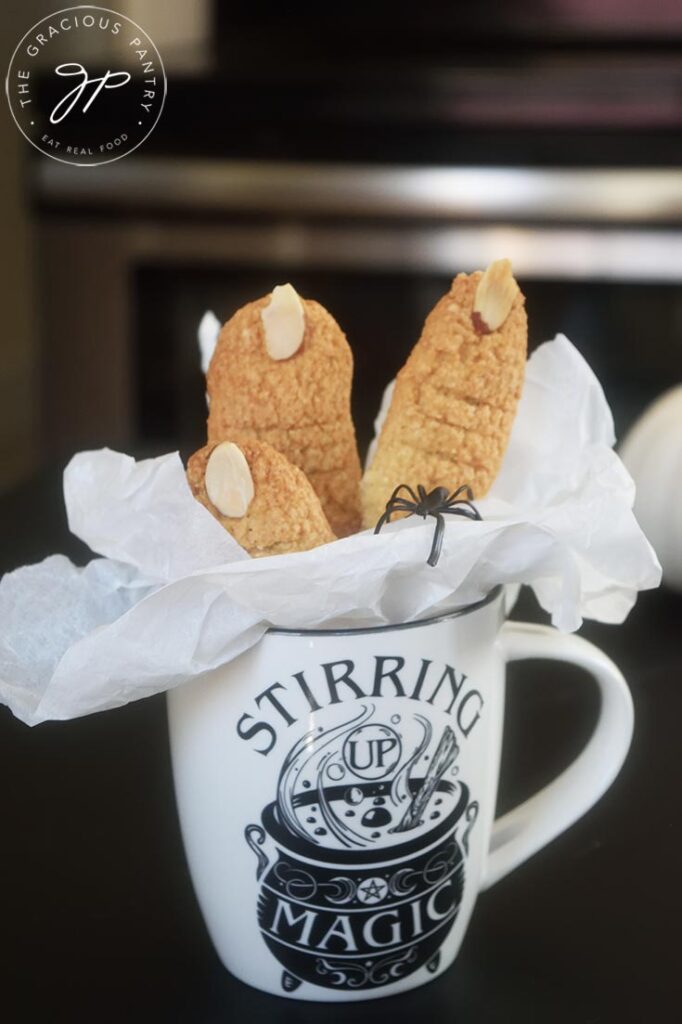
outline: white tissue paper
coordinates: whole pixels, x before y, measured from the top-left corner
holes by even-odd
[[[617,624],[627,616],[639,590],[655,587],[661,578],[656,556],[633,517],[634,484],[614,451],[613,420],[600,385],[584,359],[563,335],[537,349],[528,362],[524,388],[503,466],[488,496],[477,504],[483,521],[448,518],[441,557],[435,568],[427,564],[435,522],[407,518],[385,527],[379,535],[367,531],[307,552],[252,560],[191,495],[178,453],[140,462],[110,450],[79,453],[65,470],[64,487],[69,526],[100,557],[81,570],[60,555],[8,574],[0,582],[0,698],[26,724],[75,717],[117,706],[179,685],[232,659],[257,642],[269,625],[298,628],[403,622],[427,615],[435,607],[464,605],[482,599],[497,584],[528,583],[558,629],[576,630],[584,617]]]
[[[198,327],[197,334],[200,356],[200,363],[202,372],[206,374],[214,351],[221,328],[221,324],[219,320],[212,311],[207,311],[202,318]]]

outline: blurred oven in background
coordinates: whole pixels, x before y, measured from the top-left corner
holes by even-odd
[[[532,347],[562,331],[579,347],[602,380],[615,414],[619,435],[649,400],[682,376],[682,182],[677,169],[588,169],[394,166],[194,159],[135,158],[107,165],[83,177],[53,161],[37,166],[35,188],[39,200],[42,314],[45,343],[45,438],[53,456],[62,457],[84,446],[108,444],[152,452],[200,445],[203,440],[205,404],[195,331],[206,308],[224,321],[242,304],[289,279],[301,293],[325,304],[346,331],[356,357],[354,412],[361,444],[367,443],[383,387],[402,364],[427,314],[457,271],[474,269],[508,255],[527,296]]]
[[[286,280],[328,307],[347,333],[356,358],[355,415],[361,442],[366,444],[382,390],[416,340],[425,316],[454,275],[508,255],[527,295],[532,346],[563,330],[584,353],[608,390],[620,434],[649,399],[682,377],[682,7],[673,0],[524,0],[506,5],[484,0],[469,8],[423,0],[408,18],[387,17],[384,6],[264,5],[202,2],[128,0],[125,11],[158,38],[169,77],[165,111],[143,149],[123,160],[84,171],[45,159],[33,164],[32,195],[36,219],[43,362],[44,450],[60,458],[85,445],[109,444],[153,451],[201,443],[206,407],[196,345],[196,326],[207,307],[224,320],[240,305]]]

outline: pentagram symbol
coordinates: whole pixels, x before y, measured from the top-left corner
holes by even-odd
[[[371,877],[360,884],[357,891],[358,899],[365,904],[374,904],[380,902],[386,895],[388,890],[388,886],[385,880],[379,877]]]

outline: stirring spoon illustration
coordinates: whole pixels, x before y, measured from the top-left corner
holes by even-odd
[[[422,818],[429,802],[443,775],[452,764],[459,753],[459,748],[453,731],[450,727],[446,726],[421,787],[415,793],[401,820],[393,831],[398,832],[407,831],[417,826]]]

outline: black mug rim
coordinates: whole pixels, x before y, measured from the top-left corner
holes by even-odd
[[[350,636],[380,633],[416,628],[441,622],[447,620],[462,617],[480,609],[496,600],[503,591],[503,585],[498,583],[484,598],[479,601],[450,610],[431,617],[393,624],[353,627],[297,629],[274,626],[268,628],[266,635],[302,637],[313,636]]]

